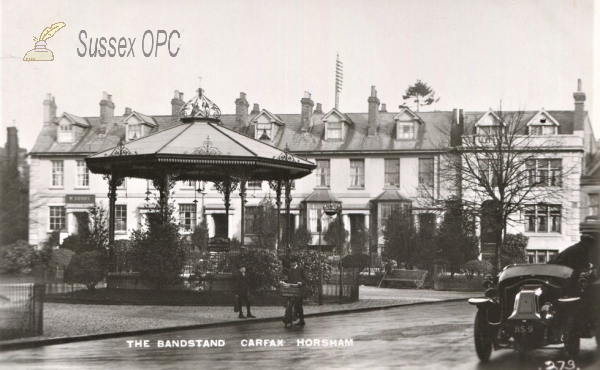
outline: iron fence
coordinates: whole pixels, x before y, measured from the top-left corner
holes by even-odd
[[[41,335],[43,334],[43,304],[45,291],[44,284],[0,284],[0,340],[4,340]]]

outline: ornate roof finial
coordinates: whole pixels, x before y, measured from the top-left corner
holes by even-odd
[[[199,77],[199,86],[197,90],[197,95],[195,96],[182,107],[180,113],[180,118],[206,118],[219,119],[221,112],[219,107],[204,95],[204,90],[200,86],[201,81],[202,77]]]

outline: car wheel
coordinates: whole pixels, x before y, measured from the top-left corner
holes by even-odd
[[[476,314],[474,326],[474,334],[475,346],[476,352],[481,362],[487,362],[491,356],[493,343],[492,334],[489,323],[487,322],[486,313],[484,309],[479,309]]]

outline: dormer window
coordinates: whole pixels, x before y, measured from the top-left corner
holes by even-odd
[[[128,141],[136,140],[147,135],[151,132],[152,128],[157,127],[156,121],[151,117],[134,111],[130,115],[126,117],[123,121],[126,126],[126,137]]]
[[[394,118],[396,122],[396,140],[412,140],[416,139],[416,134],[417,134],[419,125],[423,123],[419,116],[417,115],[408,108],[403,108],[400,113],[395,116]]]
[[[89,124],[85,118],[78,117],[68,113],[63,113],[57,121],[58,125],[57,132],[57,143],[74,143],[83,135],[84,129],[90,127]]]
[[[527,130],[528,135],[540,136],[553,135],[557,135],[560,124],[547,112],[543,108],[535,114],[527,124]]]
[[[282,120],[277,116],[264,109],[256,116],[252,120],[255,124],[255,139],[260,140],[264,140],[273,141],[276,136],[277,136],[279,128],[284,125]]]
[[[334,108],[326,114],[322,119],[325,125],[324,139],[328,141],[337,141],[344,140],[346,136],[349,126],[354,125],[350,118],[335,108]]]
[[[479,142],[484,143],[491,143],[495,142],[503,133],[503,129],[506,128],[499,116],[490,108],[475,124],[475,134],[478,138]]]
[[[557,135],[558,131],[559,123],[547,112],[542,108],[538,113],[534,115],[532,119],[527,123],[529,135],[543,136],[550,135]]]

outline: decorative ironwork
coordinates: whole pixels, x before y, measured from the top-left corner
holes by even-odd
[[[279,156],[273,158],[284,161],[297,162],[299,162],[297,158],[293,155],[290,152],[290,150],[288,145],[287,142],[285,148],[283,151]]]
[[[137,151],[131,152],[121,141],[117,147],[113,149],[113,150],[109,156],[123,156],[137,154]]]
[[[105,174],[104,176],[103,174],[103,179],[108,182],[109,186],[109,193],[108,191],[107,196],[111,200],[113,196],[116,200],[116,188],[120,187],[123,183],[125,178],[121,177],[117,177],[109,174]],[[113,186],[114,188],[114,194],[113,191]]]
[[[219,119],[221,115],[221,111],[219,107],[204,95],[204,91],[201,87],[197,89],[197,95],[185,104],[181,109],[180,114],[180,118],[206,118]]]
[[[323,210],[326,215],[331,216],[338,214],[340,211],[341,213],[341,207],[339,204],[332,202],[329,203],[323,206]]]
[[[207,137],[206,141],[204,141],[202,146],[195,149],[191,154],[196,155],[223,155],[223,154],[218,148],[214,147],[212,141],[210,141],[210,136],[207,136]],[[230,153],[227,154],[230,155]]]

